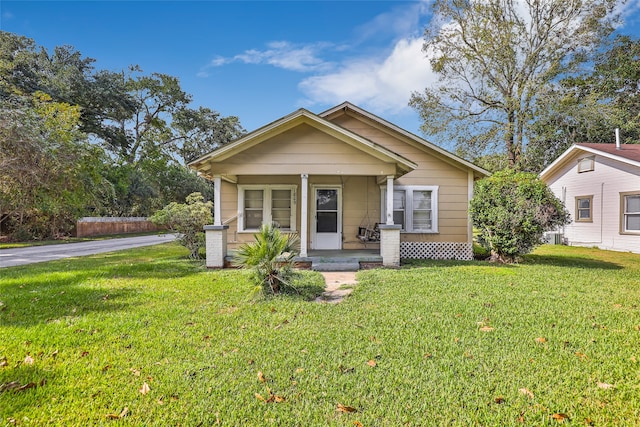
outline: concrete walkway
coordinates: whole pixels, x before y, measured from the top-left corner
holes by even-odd
[[[326,303],[330,303],[335,304],[340,302],[353,291],[353,287],[357,284],[356,276],[356,272],[352,271],[341,271],[337,272],[321,272],[324,278],[326,285],[325,292],[320,296],[316,298],[315,302]]]
[[[164,243],[175,240],[175,235],[171,234],[162,234],[102,240],[28,247],[22,248],[0,249],[0,268],[9,267],[73,257],[90,255]]]

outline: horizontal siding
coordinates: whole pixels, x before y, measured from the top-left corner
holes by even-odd
[[[620,192],[640,191],[640,168],[635,167],[600,156],[595,156],[595,166],[592,172],[577,173],[577,160],[584,155],[575,156],[567,160],[566,165],[548,179],[549,186],[556,196],[562,200],[573,218],[571,224],[565,226],[563,232],[570,245],[596,246],[605,249],[636,252],[640,254],[640,235],[626,235],[620,233],[621,216],[620,211]],[[580,196],[593,196],[593,223],[575,222],[576,214],[575,199]]]

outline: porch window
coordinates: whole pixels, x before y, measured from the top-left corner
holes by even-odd
[[[622,213],[621,224],[621,233],[630,233],[635,234],[640,233],[640,192],[636,193],[621,193],[621,208]]]
[[[575,213],[576,222],[592,222],[592,214],[593,196],[580,196],[576,198],[576,215]]]
[[[239,231],[257,231],[263,223],[274,223],[283,230],[290,231],[295,231],[295,186],[287,186],[279,185],[275,186],[261,185],[238,185],[239,194],[238,199],[239,204],[238,209],[239,214],[238,221]]]
[[[437,233],[437,202],[438,186],[394,186],[393,213],[394,224],[401,224],[401,231],[405,232],[426,233]],[[382,218],[386,218],[386,189],[382,187]]]

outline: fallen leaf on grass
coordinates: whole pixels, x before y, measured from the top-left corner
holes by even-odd
[[[552,415],[552,418],[559,422],[559,423],[563,423],[566,420],[570,420],[569,416],[567,414],[563,413],[556,413]]]
[[[529,390],[526,388],[520,388],[519,391],[520,393],[525,395],[530,398],[534,398],[534,394]]]
[[[501,404],[505,402],[505,400],[503,396],[499,396],[495,398],[494,401],[497,404]]]
[[[372,359],[367,362],[368,367],[369,366],[372,367],[376,367],[377,365],[376,361]]]
[[[535,338],[535,342],[540,343],[546,343],[547,341],[548,340],[544,337],[537,337],[539,338]]]
[[[128,413],[129,411],[128,407],[126,407],[120,412],[122,413],[116,414],[115,413],[107,414],[106,417],[108,419],[121,419],[125,417]]]
[[[337,406],[336,411],[341,412],[348,413],[352,413],[357,412],[357,409],[353,407],[344,405],[340,403],[338,403]]]
[[[34,363],[34,358],[29,355],[27,355],[24,360],[23,363],[26,365],[33,365]]]
[[[494,331],[494,328],[489,326],[484,326],[479,329],[479,330],[483,332],[490,332]]]
[[[0,357],[0,367],[4,367],[8,366],[8,362],[6,357],[2,357],[1,359]]]
[[[364,427],[362,423],[356,420],[356,421],[353,422],[354,426],[359,427]]]
[[[129,370],[133,373],[134,376],[140,376],[141,374],[142,373],[138,370],[134,368],[130,368]]]
[[[258,380],[263,383],[267,381],[266,378],[260,370],[257,374]]]
[[[139,390],[139,391],[141,394],[145,395],[150,391],[150,387],[149,386],[145,381]]]
[[[575,355],[581,359],[582,360],[586,359],[588,358],[586,354],[579,352],[575,352]]]
[[[18,381],[13,381],[13,382],[2,384],[0,386],[0,393],[7,391],[14,390],[12,391],[19,392],[24,391],[31,388],[35,388],[37,385],[36,383],[32,382],[23,385]],[[43,386],[46,380],[42,380],[41,383]]]
[[[605,389],[609,389],[615,387],[611,384],[600,382],[598,382],[597,385],[598,388]]]
[[[271,392],[271,391],[268,387],[267,390],[269,397],[265,399],[261,394],[255,392],[255,396],[257,399],[267,403],[275,402],[276,403],[280,403],[286,401],[285,397],[277,395]]]

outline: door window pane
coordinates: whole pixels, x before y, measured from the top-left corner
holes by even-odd
[[[317,232],[333,233],[337,232],[337,211],[335,212],[317,212]]]
[[[333,210],[337,211],[338,205],[338,197],[337,195],[338,191],[334,189],[318,189],[316,195],[316,205],[318,211],[325,210]]]

